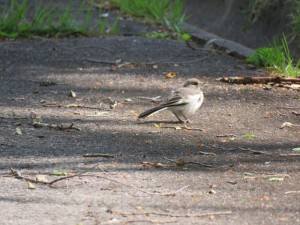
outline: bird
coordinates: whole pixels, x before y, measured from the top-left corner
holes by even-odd
[[[168,98],[163,102],[159,105],[144,112],[139,115],[138,118],[144,118],[151,115],[167,109],[169,110],[176,116],[180,123],[190,123],[188,117],[195,113],[200,107],[203,103],[204,97],[203,93],[200,87],[201,82],[197,78],[192,78],[184,82],[183,86],[172,92]]]

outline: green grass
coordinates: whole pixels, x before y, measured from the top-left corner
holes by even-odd
[[[152,24],[157,24],[162,25],[175,32],[181,32],[181,24],[186,20],[186,16],[184,12],[185,0],[111,0],[111,3],[119,8],[121,13],[130,14],[134,16],[144,18],[148,22]]]
[[[296,77],[300,75],[300,60],[295,64],[294,65],[293,61],[285,35],[283,35],[280,43],[277,38],[274,38],[273,42],[271,47],[265,48],[260,48],[256,49],[252,55],[248,59],[247,57],[247,62],[255,65],[261,67],[265,67],[270,68],[277,74],[282,74],[289,77]]]
[[[15,38],[20,37],[43,36],[51,37],[56,36],[81,35],[86,36],[104,34],[108,26],[107,21],[101,18],[97,20],[96,24],[92,25],[91,22],[94,16],[92,6],[88,4],[86,0],[82,2],[78,9],[74,9],[72,2],[71,0],[69,4],[63,11],[51,5],[42,6],[38,1],[33,5],[33,1],[24,0],[20,2],[17,0],[12,0],[9,4],[0,9],[1,14],[0,15],[0,38]],[[115,22],[110,29],[111,32],[117,32],[117,25]],[[33,11],[29,9],[33,7]],[[83,14],[85,18],[82,18]]]

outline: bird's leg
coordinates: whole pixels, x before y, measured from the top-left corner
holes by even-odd
[[[186,122],[181,119],[180,118],[180,117],[175,114],[174,114],[179,121],[179,123],[184,123]]]
[[[185,123],[191,123],[191,122],[188,118],[183,115],[183,116],[186,120]]]

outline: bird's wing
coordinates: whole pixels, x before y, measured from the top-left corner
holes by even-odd
[[[164,107],[176,106],[180,106],[188,104],[188,102],[183,99],[180,93],[180,91],[176,91],[171,94],[171,95],[165,102],[160,105]]]

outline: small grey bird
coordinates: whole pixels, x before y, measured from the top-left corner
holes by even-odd
[[[190,123],[188,117],[196,112],[196,111],[201,105],[203,101],[204,97],[203,93],[200,88],[200,81],[194,78],[186,81],[183,86],[172,92],[170,96],[164,102],[159,105],[144,112],[139,115],[138,118],[144,118],[150,115],[161,111],[167,109],[169,110],[176,116],[180,123]],[[184,117],[185,121],[181,119]]]

